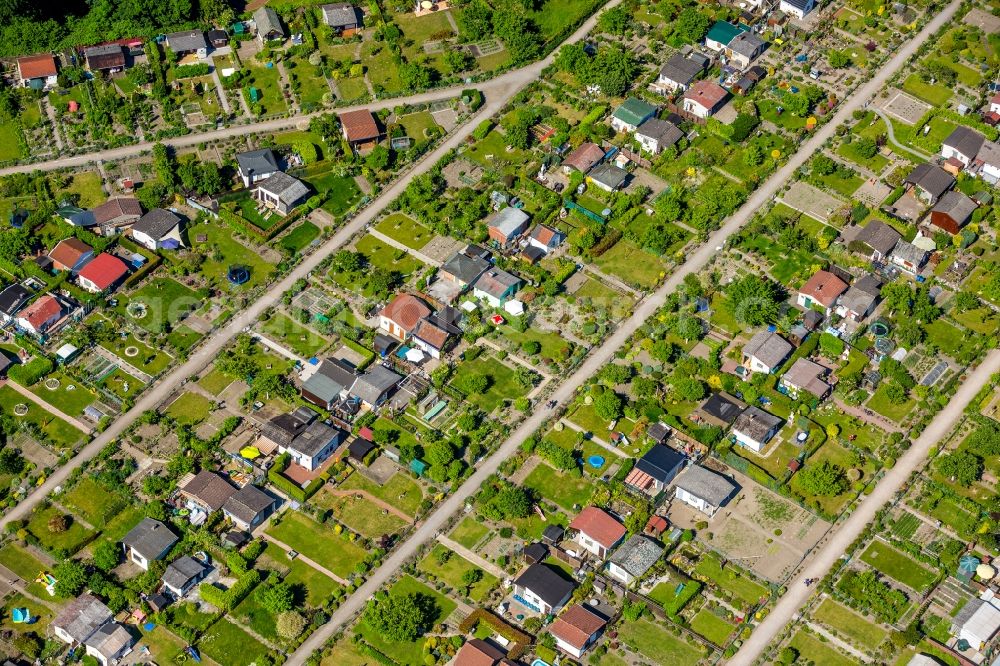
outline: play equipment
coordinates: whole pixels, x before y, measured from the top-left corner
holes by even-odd
[[[25,608],[14,608],[11,614],[13,623],[31,623],[32,618],[29,609]]]
[[[57,582],[56,578],[47,572],[44,571],[39,573],[38,577],[36,577],[35,582],[39,583],[45,586],[46,590],[50,596],[55,596],[55,591],[54,589]]]
[[[234,265],[229,268],[227,272],[227,278],[230,283],[237,286],[242,285],[248,282],[250,278],[250,271],[246,266]]]
[[[888,323],[880,319],[873,323],[870,329],[873,335],[878,338],[888,337],[891,330]]]

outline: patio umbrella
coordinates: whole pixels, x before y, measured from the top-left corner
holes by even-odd
[[[406,360],[415,363],[422,361],[424,357],[424,353],[420,349],[411,348],[405,353]]]

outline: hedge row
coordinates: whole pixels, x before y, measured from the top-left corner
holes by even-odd
[[[20,364],[12,366],[8,371],[8,377],[21,385],[27,387],[32,386],[53,371],[54,367],[53,363],[49,358],[42,356],[37,356],[25,364]]]
[[[223,590],[209,583],[203,583],[199,588],[202,599],[224,611],[229,611],[236,607],[253,589],[260,581],[260,573],[254,569],[241,575],[237,581],[227,590]]]
[[[497,634],[514,644],[508,652],[507,657],[512,660],[516,660],[522,656],[532,641],[532,637],[526,633],[507,623],[503,620],[485,609],[479,608],[470,613],[459,625],[459,633],[468,634],[479,622],[483,622],[490,626]]]
[[[268,474],[268,478],[271,483],[291,498],[301,503],[306,501],[322,488],[329,478],[329,473],[322,474],[311,481],[303,488],[283,475],[283,473],[291,463],[291,456],[286,452],[277,457]]]

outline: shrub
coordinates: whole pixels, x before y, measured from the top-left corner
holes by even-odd
[[[8,374],[9,378],[26,387],[33,385],[52,372],[54,368],[53,362],[45,356],[37,356],[25,364],[15,365],[9,369]]]

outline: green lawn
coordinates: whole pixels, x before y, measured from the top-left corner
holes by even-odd
[[[641,654],[644,658],[662,666],[680,666],[693,665],[699,662],[703,652],[682,638],[669,632],[661,626],[646,619],[642,619],[637,621],[624,623],[619,630],[619,638],[627,645]]]
[[[321,235],[319,228],[311,222],[305,221],[300,224],[280,239],[279,245],[293,254],[301,251]]]
[[[934,106],[940,107],[947,103],[952,94],[951,90],[946,86],[937,83],[933,84],[929,83],[923,81],[918,74],[912,73],[905,81],[903,85],[903,90],[924,101]]]
[[[594,260],[594,264],[603,272],[617,277],[626,283],[644,289],[648,289],[657,285],[665,276],[666,266],[662,259],[644,250],[628,240],[623,238],[610,249]]]
[[[353,530],[367,537],[378,537],[384,534],[393,534],[401,530],[407,523],[396,515],[386,512],[366,498],[357,498],[353,495],[345,496],[337,496],[327,492],[321,492],[312,500],[317,505],[331,510],[335,518]]]
[[[356,250],[364,254],[369,264],[375,266],[407,276],[422,268],[424,264],[404,251],[387,245],[369,234],[356,243]]]
[[[724,646],[735,628],[735,625],[714,613],[710,610],[703,608],[695,614],[690,623],[690,628],[698,634],[715,644],[715,645]]]
[[[843,143],[837,148],[836,153],[850,161],[867,168],[876,173],[880,173],[888,164],[888,159],[877,152],[873,157],[864,157],[858,152],[857,143]],[[861,177],[857,177],[851,178],[849,183],[843,187],[833,186],[836,191],[846,196],[850,196],[864,181]],[[832,177],[828,176],[821,179],[826,183]]]
[[[947,354],[954,354],[962,345],[966,337],[966,333],[940,317],[932,322],[923,326],[928,337],[928,341],[937,345],[941,350]]]
[[[233,616],[240,619],[243,624],[248,627],[256,634],[268,640],[279,641],[275,626],[276,622],[276,615],[262,606],[257,599],[255,592],[251,592],[232,612]]]
[[[122,399],[133,397],[139,393],[144,389],[145,385],[133,376],[118,368],[102,379],[99,385]]]
[[[388,48],[383,44],[376,43],[375,40],[366,40],[362,49],[362,59],[367,68],[367,77],[376,93],[381,90],[387,93],[397,93],[404,90],[404,86],[398,72],[399,68]],[[376,54],[375,49],[380,49]]]
[[[354,572],[356,565],[366,556],[366,551],[358,544],[348,539],[346,534],[338,535],[330,528],[316,522],[303,514],[293,510],[283,512],[280,522],[269,527],[267,533],[344,579]]]
[[[357,204],[362,197],[362,193],[352,175],[340,175],[332,170],[332,162],[321,162],[300,170],[296,170],[293,174],[312,186],[319,196],[325,199],[321,207],[337,219]]]
[[[412,249],[419,250],[434,238],[435,234],[429,229],[407,215],[400,213],[393,213],[377,224],[374,228],[384,235]]]
[[[287,113],[288,107],[282,94],[280,76],[277,67],[267,68],[264,64],[252,59],[248,59],[245,64],[249,70],[251,77],[251,85],[257,89],[260,95],[259,102],[262,116]],[[249,92],[246,96],[248,104],[250,101]]]
[[[60,498],[60,503],[78,514],[90,524],[101,527],[127,504],[123,498],[107,490],[90,476],[83,476],[79,482],[68,492]]]
[[[984,306],[980,308],[963,312],[952,311],[951,317],[964,326],[980,334],[989,335],[995,334],[1000,327],[1000,317],[990,308]]]
[[[61,371],[56,371],[31,387],[30,391],[47,403],[54,406],[61,411],[71,417],[78,417],[82,415],[85,408],[92,404],[97,398],[95,392]],[[50,389],[50,383],[54,385]]]
[[[20,131],[17,125],[11,121],[0,123],[0,161],[5,162],[17,160],[23,157],[20,141]]]
[[[16,591],[13,596],[7,598],[0,611],[0,629],[6,632],[16,632],[21,633],[30,631],[42,636],[46,636],[46,630],[50,624],[55,614],[53,610]],[[32,619],[31,623],[15,623],[12,618],[12,611],[16,608],[28,608]]]
[[[807,655],[809,660],[816,666],[854,666],[856,662],[836,650],[804,630],[799,630],[788,644],[798,650],[799,654]]]
[[[567,26],[575,23],[591,13],[600,4],[591,0],[544,0],[540,5],[536,4],[534,9],[527,14],[538,25],[542,38],[548,41],[559,35]]]
[[[405,128],[407,135],[417,143],[426,140],[426,131],[434,128],[439,127],[430,112],[425,111],[404,115],[399,118],[399,123]]]
[[[971,88],[977,88],[980,84],[982,77],[976,70],[966,65],[959,62],[954,62],[947,56],[943,57],[934,58],[933,62],[943,65],[956,73],[959,82]]]
[[[339,487],[345,489],[356,489],[363,490],[383,501],[391,504],[410,516],[415,516],[424,498],[421,486],[404,472],[396,472],[384,485],[380,486],[358,473],[351,474]]]
[[[26,398],[16,391],[8,386],[0,386],[0,410],[12,418],[14,423],[30,423],[39,429],[42,434],[56,446],[63,449],[71,447],[81,440],[83,433],[72,425],[52,415],[36,403]],[[14,408],[20,404],[27,406],[28,410],[27,415],[19,416],[14,413]]]
[[[485,537],[491,533],[490,528],[471,517],[467,516],[456,526],[449,536],[452,540],[469,549],[474,549]]]
[[[102,341],[100,345],[118,356],[125,362],[141,371],[154,376],[160,373],[170,365],[172,357],[162,351],[153,348],[145,344],[130,332],[123,338],[119,336],[107,341]],[[136,353],[130,355],[125,352],[133,347]]]
[[[519,149],[507,150],[507,144],[506,137],[493,129],[483,140],[476,142],[465,154],[472,160],[477,162],[485,168],[494,168],[496,160],[501,160],[516,165],[526,163],[530,158],[530,153]],[[492,156],[492,160],[487,158],[488,155]]]
[[[491,356],[481,356],[468,361],[462,361],[457,368],[451,385],[468,394],[467,399],[485,412],[490,413],[506,400],[512,400],[520,396],[524,395],[525,391],[517,381],[515,370]],[[489,385],[485,392],[481,394],[469,393],[465,387],[467,379],[474,376],[486,376],[489,380]]]
[[[290,349],[301,357],[308,358],[315,356],[318,352],[328,344],[327,340],[323,337],[281,313],[276,313],[266,319],[261,328],[264,336]]]
[[[585,475],[575,476],[570,473],[563,473],[559,472],[543,462],[534,469],[523,482],[524,486],[535,490],[542,496],[569,511],[574,511],[576,506],[583,506],[587,504],[595,491],[595,487],[591,478]]]
[[[44,549],[53,553],[62,550],[73,553],[94,536],[94,532],[88,529],[71,515],[68,529],[61,532],[52,532],[49,528],[49,520],[56,516],[67,515],[53,505],[46,509],[35,511],[29,520],[27,527],[28,531],[36,537]]]
[[[41,561],[19,544],[10,542],[0,549],[0,565],[2,565],[27,582],[33,581],[45,568]]]
[[[149,281],[141,288],[132,294],[128,300],[121,299],[117,309],[124,317],[151,332],[159,332],[165,323],[173,326],[185,315],[201,306],[204,301],[191,289],[170,278],[158,277]],[[131,303],[141,303],[145,308],[144,314],[136,305],[130,311],[127,305]]]
[[[118,541],[142,520],[145,516],[141,507],[134,505],[129,505],[122,511],[118,513],[108,521],[102,533],[102,538],[115,542]]]
[[[202,334],[185,325],[181,325],[171,330],[167,337],[168,343],[175,349],[181,352],[187,351],[191,348],[202,338]]]
[[[318,608],[325,605],[337,590],[341,589],[341,585],[325,574],[306,564],[300,559],[290,560],[285,551],[275,544],[269,542],[265,550],[265,555],[275,566],[286,572],[282,580],[291,585],[296,595],[296,604],[300,604],[304,601],[309,607]]]
[[[462,577],[468,572],[479,568],[466,560],[458,554],[446,548],[440,544],[436,544],[418,565],[419,569],[443,581],[453,588],[465,592],[466,587]],[[499,581],[496,577],[484,570],[482,579],[470,588],[468,596],[474,601],[481,601]],[[451,554],[445,563],[441,564],[439,560],[443,552]]]
[[[240,289],[250,289],[266,282],[275,271],[274,265],[266,261],[258,252],[251,249],[234,238],[232,229],[224,224],[205,222],[188,228],[188,237],[192,242],[194,249],[205,254],[205,260],[201,268],[201,274],[214,283],[216,287],[227,290],[233,289],[227,278],[228,269],[235,265],[246,266],[250,271],[250,279]],[[195,240],[203,234],[208,239],[201,244]]]
[[[755,604],[763,597],[767,596],[768,590],[748,577],[734,565],[728,565],[723,569],[719,556],[713,552],[702,557],[695,568],[695,572],[713,581],[719,588],[727,590],[736,596],[744,600],[748,605]]]
[[[363,620],[354,628],[367,642],[375,647],[384,654],[389,654],[398,663],[407,666],[419,666],[425,663],[422,648],[424,641],[419,638],[413,642],[401,642],[388,640],[370,627]],[[391,587],[389,592],[394,595],[421,594],[433,598],[438,610],[434,623],[438,623],[448,617],[456,607],[456,603],[444,595],[436,591],[410,576],[404,576]]]
[[[165,414],[175,419],[178,423],[192,425],[200,423],[208,418],[213,402],[199,393],[185,392],[166,408]]]
[[[814,618],[846,636],[857,645],[868,650],[874,650],[888,637],[888,632],[877,625],[873,619],[866,618],[829,598],[822,602],[813,614]]]
[[[222,618],[211,627],[199,640],[197,646],[205,655],[219,663],[228,666],[248,666],[265,657],[268,652],[268,648],[227,618]]]
[[[353,78],[341,78],[336,82],[336,86],[342,100],[347,101],[358,100],[362,98],[367,97],[369,93],[364,81],[363,77],[357,77]]]
[[[235,380],[230,376],[215,367],[214,369],[204,376],[198,381],[198,385],[205,390],[213,395],[217,396]]]
[[[153,630],[147,632],[141,624],[133,628],[139,631],[141,637],[136,646],[135,650],[141,650],[142,646],[147,646],[150,651],[150,656],[158,663],[183,663],[189,658],[185,650],[185,643],[179,638],[163,626],[156,625]]]
[[[78,206],[82,208],[92,208],[104,202],[107,198],[103,190],[101,176],[97,171],[83,171],[73,175],[68,185],[56,195],[66,193],[78,196]]]
[[[895,422],[901,422],[912,410],[916,406],[916,401],[911,398],[900,404],[895,404],[890,401],[886,395],[885,390],[885,384],[883,384],[872,396],[867,403],[867,407],[873,410]]]
[[[555,332],[547,331],[541,331],[531,326],[524,331],[518,331],[508,324],[499,328],[499,332],[520,348],[526,342],[537,342],[540,347],[539,355],[543,358],[558,360],[566,358],[572,350],[572,344]]]
[[[873,567],[878,571],[921,593],[937,580],[937,572],[930,570],[912,558],[889,545],[881,541],[873,541],[859,558]]]

